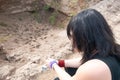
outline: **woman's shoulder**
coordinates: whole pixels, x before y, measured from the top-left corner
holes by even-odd
[[[90,60],[81,65],[78,69],[76,73],[76,78],[77,76],[82,80],[111,80],[111,75],[109,67],[102,61],[97,59],[93,59],[91,60]]]

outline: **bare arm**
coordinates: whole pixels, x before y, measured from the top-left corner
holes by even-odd
[[[67,67],[78,68],[81,64],[81,58],[77,58],[73,59],[65,60],[65,67]]]
[[[71,76],[61,68],[56,64],[54,64],[53,67],[56,72],[58,75],[60,79],[61,80],[70,80]]]
[[[111,76],[109,68],[107,67],[105,63],[99,60],[93,60],[89,61],[79,67],[75,75],[73,76],[71,76],[56,64],[53,64],[53,67],[56,72],[57,73],[59,78],[61,79],[59,80],[111,80],[111,77],[109,76]]]

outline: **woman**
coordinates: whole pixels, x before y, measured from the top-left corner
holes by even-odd
[[[58,60],[60,61],[54,60],[49,60],[49,66],[56,71],[60,80],[120,80],[120,52],[118,48],[120,46],[116,43],[115,42],[115,38],[114,40],[113,34],[110,28],[110,27],[104,18],[101,13],[93,9],[88,9],[79,13],[71,19],[67,27],[67,33],[68,37],[72,42],[73,45],[72,46],[74,51],[78,51],[78,52],[82,53],[82,58],[73,59],[69,60]],[[78,68],[74,75],[72,76],[62,69],[61,68],[61,67],[65,67]]]

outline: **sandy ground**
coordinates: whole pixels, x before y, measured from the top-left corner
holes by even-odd
[[[0,15],[0,45],[3,46],[3,47],[6,52],[7,53],[1,53],[0,56],[0,66],[9,64],[10,65],[14,66],[17,68],[18,68],[23,65],[27,62],[27,58],[26,55],[33,56],[40,56],[41,58],[40,65],[43,65],[45,60],[49,57],[54,58],[56,58],[55,55],[57,53],[61,50],[65,48],[65,46],[69,44],[69,41],[66,35],[66,28],[60,24],[56,27],[57,26],[53,26],[48,23],[44,21],[38,22],[37,21],[33,14],[26,12],[17,14],[9,15]],[[39,80],[51,80],[56,76],[54,71],[53,70],[49,70],[40,74]],[[6,54],[10,54],[20,52],[21,50],[21,53],[25,53],[24,55],[25,56],[19,59],[13,60],[12,59],[9,63],[6,59]],[[64,20],[61,20],[61,24],[62,22]]]

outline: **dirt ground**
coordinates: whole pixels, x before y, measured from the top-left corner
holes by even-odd
[[[34,15],[34,14],[26,12],[23,13],[15,14],[8,15],[5,15],[1,14],[0,17],[0,46],[2,46],[5,51],[4,53],[0,53],[0,66],[7,65],[11,65],[16,67],[17,68],[18,68],[23,65],[27,63],[28,60],[27,55],[32,56],[40,56],[41,58],[40,65],[43,65],[45,60],[49,57],[56,58],[55,55],[57,53],[61,50],[65,48],[69,43],[69,41],[66,35],[66,29],[65,25],[61,25],[67,22],[64,22],[64,18],[62,19],[61,20],[59,25],[59,22],[57,26],[53,26],[49,23],[46,21],[48,20],[39,22],[38,21]],[[52,69],[51,71],[47,71],[41,74],[40,75],[39,79],[42,80],[51,80],[56,76],[54,71]],[[16,53],[17,55],[17,52],[26,53],[24,54],[23,54],[21,58],[15,59],[9,59],[11,60],[6,59],[6,55],[11,55],[12,53]],[[57,56],[60,58],[62,58],[58,56],[60,55]],[[38,17],[40,17],[39,15]],[[65,58],[64,56],[63,58]]]

